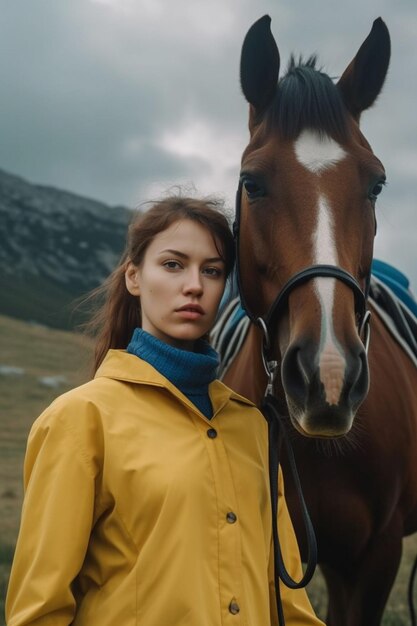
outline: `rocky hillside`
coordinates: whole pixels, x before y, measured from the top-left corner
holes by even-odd
[[[69,328],[80,321],[79,315],[73,312],[73,300],[102,282],[116,264],[124,247],[126,231],[132,212],[122,207],[113,207],[67,192],[50,187],[35,185],[0,170],[0,313],[58,328]]]

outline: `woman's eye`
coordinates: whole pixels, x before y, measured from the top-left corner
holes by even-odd
[[[205,268],[204,273],[214,277],[219,277],[223,275],[223,271],[220,268],[216,267],[207,267],[209,268]]]
[[[168,268],[169,269],[179,269],[181,266],[179,262],[172,260],[168,260],[163,263],[164,267]]]

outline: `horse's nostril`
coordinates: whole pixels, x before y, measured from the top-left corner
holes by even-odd
[[[303,364],[302,353],[300,346],[296,345],[292,345],[287,351],[284,357],[282,365],[282,380],[285,391],[293,400],[302,405],[304,404],[307,392],[309,381],[307,372]]]
[[[362,348],[358,355],[359,365],[356,379],[351,386],[349,394],[349,401],[352,407],[355,411],[365,398],[369,389],[369,371],[367,357],[365,350]]]

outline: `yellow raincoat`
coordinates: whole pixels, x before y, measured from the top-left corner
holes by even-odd
[[[272,575],[270,498],[268,485],[267,430],[264,418],[252,404],[216,380],[209,386],[214,415],[210,421],[175,387],[149,364],[123,351],[110,350],[94,380],[59,397],[35,422],[29,438],[24,471],[25,495],[20,532],[9,585],[6,608],[8,626],[64,626],[268,626],[277,624]],[[281,588],[287,626],[317,626],[322,623],[315,617],[304,591]],[[301,575],[299,555],[284,498],[280,499],[279,529],[285,560],[293,575]]]

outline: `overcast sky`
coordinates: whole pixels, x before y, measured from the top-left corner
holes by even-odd
[[[290,52],[316,53],[330,76],[340,76],[366,36],[375,18],[381,16],[389,26],[392,42],[392,59],[386,86],[375,107],[363,115],[362,129],[387,170],[388,185],[378,203],[379,220],[376,255],[401,267],[410,277],[417,293],[417,209],[415,200],[417,164],[417,3],[413,0],[352,0],[342,3],[335,0],[27,0],[0,0],[1,13],[0,28],[0,168],[38,183],[49,184],[113,204],[136,205],[177,183],[195,186],[200,193],[218,193],[232,203],[238,176],[240,155],[247,142],[247,106],[240,92],[238,71],[241,43],[250,24],[267,12],[272,18],[272,28],[285,68]]]

